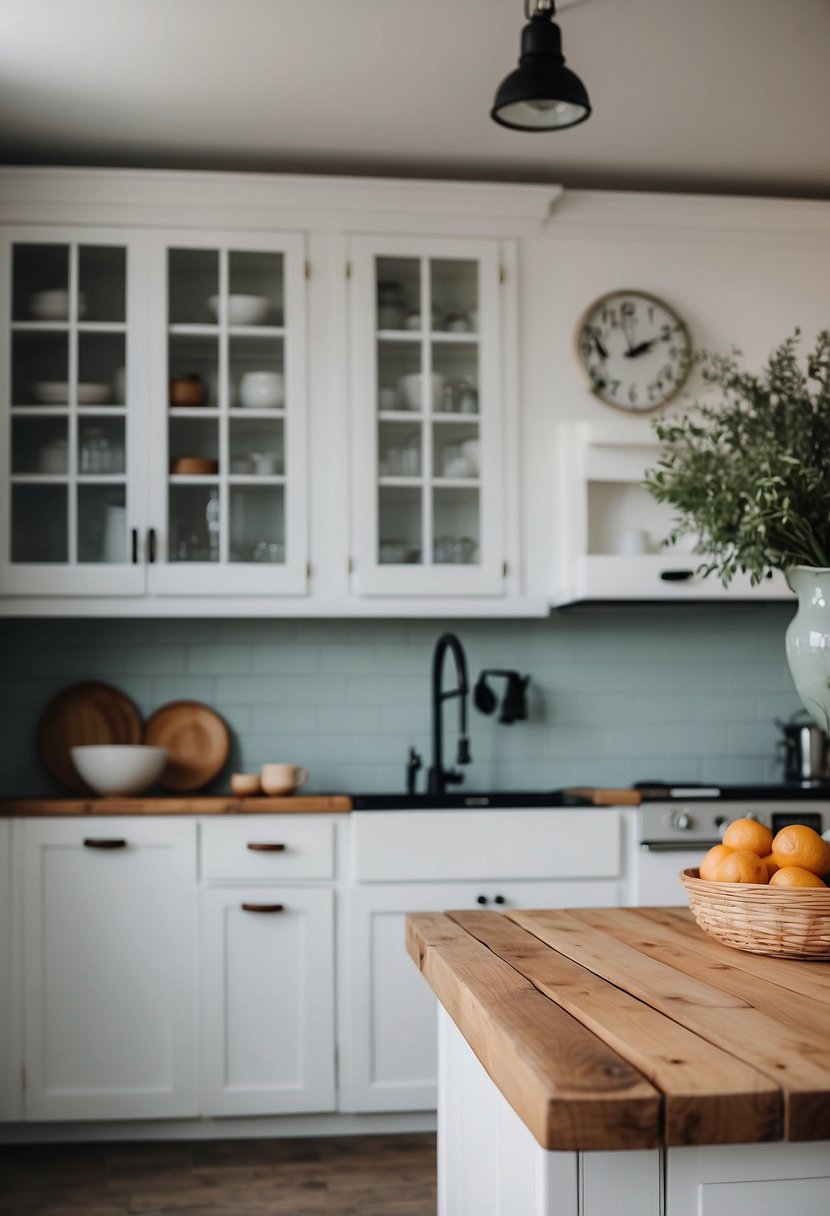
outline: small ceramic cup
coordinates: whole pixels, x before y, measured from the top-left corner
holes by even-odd
[[[303,766],[281,763],[267,763],[262,766],[260,776],[262,790],[267,794],[275,796],[280,795],[290,795],[305,785],[309,776],[308,772]]]
[[[261,784],[259,774],[233,773],[230,778],[230,787],[233,793],[240,797],[247,797],[259,795],[261,792]]]

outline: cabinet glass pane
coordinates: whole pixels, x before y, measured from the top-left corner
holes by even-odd
[[[480,526],[479,493],[478,488],[433,487],[433,561],[437,564],[476,564],[480,562]]]
[[[231,251],[229,255],[229,282],[228,323],[232,326],[258,325],[281,326],[286,323],[284,299],[284,259],[281,253],[269,253],[253,251]]]
[[[247,485],[230,485],[230,561],[235,562],[254,562],[280,564],[285,563],[285,510],[284,487],[280,485],[255,486]]]
[[[420,411],[424,406],[424,384],[421,372],[422,348],[419,342],[405,343],[380,339],[377,348],[378,410],[383,411]]]
[[[381,477],[420,477],[422,469],[422,433],[420,425],[413,428],[412,422],[379,422],[378,441],[378,471]]]
[[[232,333],[229,343],[229,371],[230,375],[229,402],[233,408],[246,409],[282,409],[285,405],[285,371],[284,340],[281,335],[267,338],[244,336]]]
[[[215,417],[193,418],[177,416],[169,419],[168,440],[170,466],[169,473],[178,475],[215,474],[219,472],[219,444],[218,421]],[[194,461],[212,461],[211,467],[196,467],[188,463]]]
[[[121,484],[83,484],[78,487],[78,561],[84,563],[99,563],[122,564],[128,561],[125,485]]]
[[[85,322],[108,323],[124,323],[126,319],[126,251],[123,247],[93,246],[80,245],[78,253],[79,296],[84,302],[83,318]]]
[[[67,333],[37,333],[17,332],[12,335],[11,386],[11,405],[66,405],[69,399],[69,339]]]
[[[66,475],[68,471],[68,421],[66,417],[49,417],[44,418],[16,417],[12,421],[12,474]]]
[[[376,300],[377,304],[376,325],[377,330],[421,330],[421,261],[417,258],[377,257],[376,262]]]
[[[474,414],[478,413],[479,349],[477,343],[465,342],[433,341],[432,346],[432,364],[435,376],[442,386],[441,404],[435,408],[443,412]]]
[[[66,484],[41,484],[37,485],[15,484],[12,488],[12,515],[13,523],[11,543],[11,561],[18,563],[65,563],[68,559],[68,501]]]
[[[211,336],[199,336],[175,333],[169,335],[168,350],[168,362],[170,405],[179,408],[217,407],[219,403],[219,384],[218,380],[219,354],[218,338]],[[190,387],[184,387],[185,381]]]
[[[423,560],[422,521],[422,491],[417,487],[381,486],[378,492],[378,560],[380,564],[417,564]]]
[[[81,474],[98,475],[125,473],[125,420],[123,416],[110,418],[80,413],[78,420],[78,447],[76,468]]]
[[[480,474],[480,445],[477,420],[466,422],[442,421],[433,423],[433,475],[440,478],[463,479],[477,479]]]
[[[253,476],[279,476],[285,473],[284,455],[283,418],[232,418],[230,422],[230,475]]]
[[[189,249],[171,249],[168,254],[169,320],[170,325],[189,324],[215,324],[218,318],[219,272],[219,255],[217,250]]]
[[[59,244],[15,244],[12,253],[12,320],[18,322],[65,322],[69,316],[69,246]]]
[[[430,259],[430,284],[432,300],[432,329],[436,331],[457,332],[477,332],[479,291],[478,282],[478,263],[470,260],[442,259]]]
[[[119,405],[123,403],[126,357],[126,335],[122,333],[93,333],[81,332],[78,336],[78,403],[82,405]]]
[[[218,562],[220,554],[219,534],[220,520],[219,487],[208,484],[183,485],[174,484],[169,487],[169,531],[170,543],[168,560],[172,562]]]

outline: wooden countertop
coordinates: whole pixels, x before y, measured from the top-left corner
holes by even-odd
[[[324,813],[349,812],[352,808],[352,798],[341,795],[294,795],[287,797],[260,796],[244,798],[229,795],[205,796],[82,797],[49,799],[31,798],[0,799],[0,817],[127,815],[204,815],[227,814]]]
[[[564,1151],[649,1148],[661,1143],[671,1146],[830,1139],[830,963],[760,957],[719,944],[700,930],[686,908],[629,909],[472,911],[409,915],[406,948],[498,1088],[544,1148]]]

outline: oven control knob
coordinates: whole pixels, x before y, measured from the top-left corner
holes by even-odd
[[[690,830],[693,825],[693,821],[691,815],[685,811],[678,811],[673,817],[673,825],[677,830],[686,831]]]

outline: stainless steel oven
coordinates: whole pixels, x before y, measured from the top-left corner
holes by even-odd
[[[730,798],[727,791],[716,788],[706,789],[693,787],[688,790],[667,788],[665,797],[654,801],[644,801],[638,809],[638,847],[633,865],[633,903],[646,906],[686,905],[687,897],[678,877],[682,869],[698,866],[709,847],[720,842],[723,832],[730,821],[742,817],[754,818],[766,824],[774,832],[789,823],[804,823],[821,832],[830,828],[830,792],[823,798],[801,796],[797,792],[791,797],[764,790],[765,798]]]

